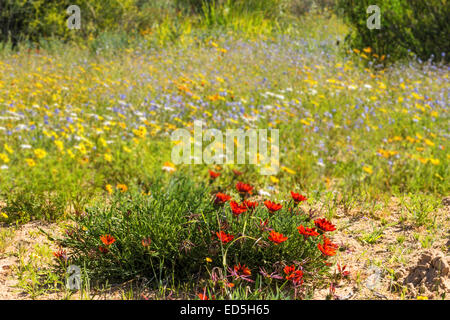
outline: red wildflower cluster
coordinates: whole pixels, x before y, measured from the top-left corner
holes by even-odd
[[[248,207],[243,204],[239,205],[238,203],[234,201],[230,201],[230,205],[232,212],[235,217],[237,217],[241,214],[247,211]]]
[[[335,225],[334,225],[329,221],[327,219],[323,218],[324,219],[316,219],[314,222],[316,226],[317,227],[326,232],[327,231],[335,231],[336,229]]]
[[[99,251],[105,254],[109,252],[109,249],[107,247],[99,246]]]
[[[301,270],[296,270],[295,265],[291,265],[293,266],[287,266],[284,268],[284,272],[286,275],[286,280],[290,280],[292,281],[294,285],[301,285],[303,282],[303,271]]]
[[[236,188],[239,193],[244,194],[252,194],[253,187],[251,185],[240,182],[239,181],[236,185]]]
[[[323,237],[323,244],[320,244],[320,243],[317,245],[319,250],[325,255],[328,256],[333,256],[336,254],[336,250],[338,247],[338,245],[331,242],[332,241],[324,236]]]
[[[227,243],[233,240],[235,236],[227,234],[223,231],[219,231],[221,232],[216,232],[216,234],[219,240],[223,243]]]
[[[206,294],[202,293],[200,293],[196,296],[198,296],[200,300],[209,300],[209,298]],[[215,300],[215,295],[212,295],[211,300]]]
[[[209,175],[211,179],[215,179],[221,175],[220,173],[215,172],[211,170],[209,170]]]
[[[274,232],[276,231],[271,231],[269,236],[268,239],[276,244],[279,244],[287,240],[289,238],[285,237],[282,233]]]
[[[215,203],[218,204],[222,204],[230,200],[231,198],[231,196],[230,196],[220,192],[216,194],[215,199]]]
[[[341,277],[347,277],[350,273],[350,271],[346,270],[347,266],[345,264],[342,268],[338,262],[337,265],[338,271]]]
[[[233,269],[229,268],[228,269],[229,273],[230,273],[229,277],[231,277],[235,279],[241,279],[248,282],[253,282],[255,281],[250,278],[251,274],[251,272],[249,268],[244,265],[241,265],[240,262],[237,266],[236,264]]]
[[[303,225],[299,225],[301,226],[297,227],[299,233],[304,236],[306,237],[313,236],[318,236],[319,234],[316,230],[315,232],[315,228],[311,228],[305,227]]]
[[[251,275],[251,272],[249,268],[244,265],[241,265],[239,262],[239,264],[234,266],[234,270],[237,274],[249,276]]]
[[[151,239],[152,238],[148,237],[143,239],[142,240],[141,242],[143,247],[149,247],[151,243]]]
[[[58,260],[62,260],[67,261],[67,254],[65,250],[61,249],[55,252],[53,252],[53,254]]]
[[[106,254],[106,253],[110,252],[109,251],[108,247],[113,244],[116,240],[114,237],[108,234],[100,236],[100,241],[101,239],[102,243],[107,247],[99,246],[99,251]]]
[[[246,201],[243,201],[243,205],[244,205],[249,209],[254,210],[258,205],[258,203],[257,202],[253,202],[248,200],[244,200]]]
[[[268,209],[270,213],[273,213],[281,209],[283,205],[275,203],[268,200],[267,200],[263,202],[265,203],[264,204]]]
[[[100,239],[104,245],[108,246],[114,243],[117,240],[114,237],[108,234],[100,236]]]
[[[292,191],[291,190],[291,195],[295,203],[297,204],[303,201],[306,201],[307,199],[306,197],[298,193],[296,193]]]

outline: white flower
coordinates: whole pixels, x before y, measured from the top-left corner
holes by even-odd
[[[261,189],[258,191],[259,195],[264,196],[270,197],[271,195],[270,193]]]

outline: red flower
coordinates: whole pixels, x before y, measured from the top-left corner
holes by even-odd
[[[346,270],[346,266],[347,267],[345,264],[342,268],[338,262],[337,264],[338,270],[341,276],[344,277],[348,276],[350,273],[350,271]]]
[[[299,202],[306,201],[307,199],[306,197],[298,193],[292,192],[294,191],[291,191],[291,195],[295,203],[298,204]]]
[[[198,296],[200,300],[209,300],[209,297],[208,299],[207,295],[200,293],[199,292]]]
[[[273,213],[281,209],[283,205],[275,203],[268,200],[267,200],[265,201],[264,202],[265,206],[267,207],[270,213]]]
[[[209,174],[211,179],[215,179],[222,174],[215,172],[211,170],[209,170]]]
[[[338,247],[339,246],[333,243],[327,238],[324,235],[323,237],[323,245],[319,243],[317,246],[318,246],[318,248],[324,255],[329,256],[333,256],[336,254],[336,250]]]
[[[220,231],[220,232],[216,232],[216,234],[219,239],[222,243],[227,243],[233,240],[235,236],[224,233],[226,232]]]
[[[142,239],[142,241],[141,242],[143,247],[147,247],[150,246],[151,242],[151,241],[150,237],[149,237]]]
[[[288,238],[283,235],[282,233],[278,233],[274,231],[271,231],[270,235],[269,235],[268,239],[276,244],[279,244],[287,240]]]
[[[306,227],[306,228],[302,225],[300,225],[297,229],[300,234],[306,236],[304,237],[313,236],[317,236],[320,234],[314,230],[316,229],[314,228],[310,228]]]
[[[295,270],[295,265],[291,265],[293,266],[287,266],[282,270],[284,271],[286,275],[288,275],[294,272]]]
[[[336,229],[335,225],[334,225],[329,221],[327,219],[323,218],[324,219],[318,219],[314,221],[315,225],[319,228],[324,231],[335,231]]]
[[[336,244],[332,243],[330,239],[329,239],[325,236],[323,234],[322,238],[323,236],[324,245],[328,246],[332,248],[337,249],[339,246]]]
[[[248,268],[244,265],[241,266],[240,262],[239,264],[234,266],[234,271],[238,274],[247,275],[245,276],[250,276],[251,274],[251,272],[249,268]]]
[[[231,196],[230,196],[220,192],[216,194],[215,199],[215,203],[218,204],[222,204],[230,200],[231,198]]]
[[[114,243],[117,240],[114,237],[108,234],[100,236],[100,238],[104,245],[108,246]]]
[[[105,254],[109,252],[109,249],[105,247],[101,246],[99,246],[99,251]]]
[[[289,280],[293,280],[291,281],[295,284],[293,285],[298,285],[303,283],[303,271],[301,270],[295,270],[295,266],[293,265],[291,266],[286,266],[284,269],[284,271],[286,275],[286,279]]]
[[[247,193],[251,195],[253,187],[248,184],[242,183],[243,182],[239,182],[236,184],[236,188],[238,192],[243,194]]]
[[[303,283],[303,271],[299,270],[295,270],[294,272],[286,277],[287,280],[293,280],[291,281],[295,284],[293,285],[298,285]]]
[[[236,216],[236,217],[243,213],[247,211],[247,207],[244,205],[240,205],[236,202],[235,201],[231,201],[230,204],[230,206],[234,216]]]
[[[243,205],[244,205],[249,209],[254,210],[258,205],[258,203],[257,202],[253,202],[248,200],[244,200],[246,201],[243,201]]]
[[[53,255],[59,260],[67,260],[67,254],[65,250],[61,249],[55,252],[53,252]]]

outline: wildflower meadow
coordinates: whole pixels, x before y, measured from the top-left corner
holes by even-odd
[[[18,38],[2,36],[0,59],[0,299],[17,299],[21,293],[30,299],[183,299],[195,300],[400,299],[448,299],[450,290],[448,242],[449,220],[449,70],[445,43],[419,41],[408,33],[407,48],[397,50],[392,39],[385,46],[381,38],[372,39],[377,32],[387,38],[384,22],[401,24],[406,18],[423,22],[421,32],[426,30],[425,18],[396,15],[409,1],[378,1],[381,8],[381,31],[364,27],[370,15],[364,8],[350,12],[348,1],[140,1],[123,1],[122,7],[95,1],[57,1],[41,24],[28,21],[29,29],[14,33]],[[0,12],[0,25],[17,10],[29,10],[17,1],[6,1],[7,16]],[[72,4],[79,8],[80,23],[71,29],[65,23],[72,13],[65,10]],[[434,1],[437,13],[446,12],[447,1]]]

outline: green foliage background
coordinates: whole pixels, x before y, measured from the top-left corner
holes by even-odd
[[[449,61],[448,54],[449,50],[450,28],[448,21],[450,14],[450,3],[446,0],[431,0],[427,1],[407,0],[383,0],[379,1],[359,0],[338,0],[338,8],[343,14],[345,19],[354,29],[352,33],[348,35],[347,40],[350,45],[357,48],[371,47],[380,55],[385,54],[390,56],[391,60],[408,57],[414,53],[423,60],[429,59],[433,54],[435,60],[441,60]],[[367,6],[377,4],[381,10],[381,29],[368,29],[366,24],[368,15],[366,12]]]

